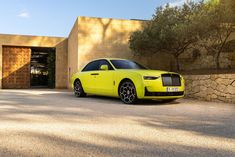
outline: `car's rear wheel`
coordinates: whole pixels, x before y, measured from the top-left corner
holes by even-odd
[[[119,95],[121,100],[126,104],[133,104],[137,102],[137,98],[136,89],[134,85],[131,81],[127,80],[127,81],[122,82],[119,89]]]
[[[76,80],[74,84],[74,93],[76,97],[85,97],[86,95],[86,94],[83,89],[81,82],[78,80]]]

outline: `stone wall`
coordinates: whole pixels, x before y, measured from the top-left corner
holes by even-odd
[[[235,104],[235,73],[231,74],[220,74],[200,75],[184,75],[186,88],[186,97],[190,98],[194,98],[202,100],[220,102],[232,103]]]

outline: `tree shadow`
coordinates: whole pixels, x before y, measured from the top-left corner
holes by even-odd
[[[185,115],[181,117],[178,117],[174,115],[157,115],[153,117],[155,118],[150,118],[147,120],[138,120],[138,122],[147,127],[150,127],[156,129],[161,128],[178,130],[187,131],[207,136],[216,137],[226,138],[231,140],[235,138],[235,124],[233,123],[234,119],[234,118],[228,119],[230,118],[216,119],[218,118],[209,117],[205,118],[205,117],[201,118],[197,116],[191,115]],[[165,124],[163,125],[160,124]]]
[[[82,138],[77,134],[78,138],[67,138],[63,136],[59,136],[51,134],[47,134],[39,132],[34,132],[26,131],[22,133],[21,132],[17,132],[23,136],[21,138],[33,144],[25,146],[25,144],[23,141],[20,145],[14,144],[12,148],[7,151],[4,150],[4,148],[0,147],[0,155],[5,156],[9,156],[11,154],[15,154],[25,156],[89,156],[103,156],[107,157],[120,156],[127,157],[131,156],[142,157],[159,157],[157,156],[166,157],[173,156],[177,157],[196,156],[204,157],[213,156],[234,156],[235,153],[228,150],[220,149],[218,152],[218,149],[212,147],[204,148],[205,147],[185,145],[180,143],[176,144],[175,143],[158,141],[154,143],[143,140],[136,139],[103,134],[95,134],[91,133],[84,135],[88,138],[95,138],[99,139],[95,142],[91,142],[94,140],[81,140]],[[105,141],[109,141],[109,145],[107,142],[103,143]]]
[[[201,104],[195,104],[194,101],[190,102],[186,100],[163,104],[151,100],[142,104],[132,105],[123,104],[118,98],[114,98],[95,96],[89,96],[86,98],[76,98],[72,93],[65,90],[47,90],[43,92],[45,90],[2,90],[0,94],[0,118],[1,122],[14,123],[18,123],[19,125],[32,124],[43,124],[58,123],[71,125],[82,124],[90,124],[93,122],[100,123],[98,122],[106,123],[110,118],[114,119],[113,124],[117,118],[118,119],[128,120],[143,127],[146,127],[156,131],[160,129],[171,130],[182,131],[191,133],[197,135],[214,138],[219,138],[231,141],[235,139],[235,128],[234,119],[235,115],[234,110],[234,106],[223,104],[224,106],[217,104],[210,105],[209,103]],[[194,148],[200,152],[201,148]],[[44,119],[50,119],[47,121]]]

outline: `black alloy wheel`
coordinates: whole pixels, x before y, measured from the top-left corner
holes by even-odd
[[[134,85],[131,81],[124,81],[121,85],[119,89],[119,95],[121,100],[126,104],[132,104],[136,103],[137,99],[136,89]]]
[[[86,95],[86,94],[83,89],[81,82],[78,80],[76,82],[75,80],[74,87],[74,93],[76,97],[85,97]]]

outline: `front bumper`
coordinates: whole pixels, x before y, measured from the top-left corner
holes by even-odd
[[[141,93],[138,97],[140,98],[138,99],[176,99],[184,97],[185,92],[184,91],[184,80],[181,76],[180,80],[180,84],[177,86],[169,86],[163,85],[163,82],[161,76],[159,79],[155,80],[143,80],[142,92]],[[175,88],[178,90],[176,91],[169,91],[168,88]]]
[[[184,91],[172,92],[150,92],[146,89],[148,88],[145,88],[145,95],[143,96],[183,96],[184,95]]]

